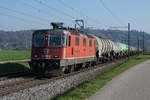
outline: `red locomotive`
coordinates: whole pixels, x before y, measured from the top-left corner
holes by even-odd
[[[69,72],[80,69],[78,68],[81,67],[86,67],[87,64],[89,64],[93,63],[96,58],[95,55],[96,54],[95,47],[95,39],[91,36],[83,32],[77,31],[75,29],[69,28],[65,28],[61,25],[63,25],[63,23],[51,23],[53,27],[53,29],[49,30],[37,30],[33,33],[32,44],[32,54],[30,65],[32,71],[40,73],[57,72],[61,73],[62,72],[66,73]]]

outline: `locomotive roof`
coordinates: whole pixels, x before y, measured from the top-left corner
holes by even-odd
[[[94,38],[92,36],[85,32],[74,30],[76,29],[44,29],[40,30],[35,30],[34,33],[39,32],[42,34],[46,34],[52,32],[70,32],[68,33],[72,34],[85,37]]]

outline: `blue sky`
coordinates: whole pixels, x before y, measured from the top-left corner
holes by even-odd
[[[66,26],[73,26],[74,24],[74,19],[84,19],[86,27],[90,27],[103,28],[107,29],[112,26],[126,26],[129,21],[131,24],[131,29],[133,29],[142,30],[150,33],[150,27],[149,29],[150,24],[149,20],[150,16],[150,8],[149,3],[150,5],[150,0],[103,0],[105,8],[100,1],[101,0],[0,0],[0,30],[16,30],[37,29],[50,28],[50,22],[59,21],[64,22]],[[109,11],[105,9],[106,6],[109,10],[110,9],[113,14],[113,16]]]

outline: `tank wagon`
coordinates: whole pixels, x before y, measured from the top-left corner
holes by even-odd
[[[128,52],[127,53],[128,49],[128,45],[122,43],[118,43],[121,49],[120,52],[120,56],[125,57],[123,56],[127,56]]]
[[[114,42],[110,40],[90,34],[86,33],[82,31],[82,32],[72,28],[67,28],[63,27],[63,23],[51,23],[54,29],[37,30],[33,32],[32,41],[32,51],[30,65],[31,70],[36,73],[46,74],[49,73],[60,73],[60,74],[64,73],[68,73],[73,71],[78,70],[81,68],[87,67],[91,65],[93,65],[100,62],[104,62],[122,57],[126,57],[128,53],[127,50],[128,50],[128,46],[126,44]],[[135,55],[136,50],[133,46],[131,49],[133,55],[134,53]]]

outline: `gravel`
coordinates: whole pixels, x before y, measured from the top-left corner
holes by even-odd
[[[70,89],[75,87],[79,85],[84,82],[85,82],[102,73],[109,70],[115,66],[121,63],[122,62],[116,63],[113,62],[113,63],[106,65],[102,67],[99,67],[95,69],[84,72],[74,75],[64,78],[63,78],[56,80],[53,81],[47,84],[42,85],[33,87],[34,88],[30,88],[28,89],[22,90],[18,92],[4,96],[0,97],[0,100],[49,100],[53,98],[58,95],[63,93]]]

